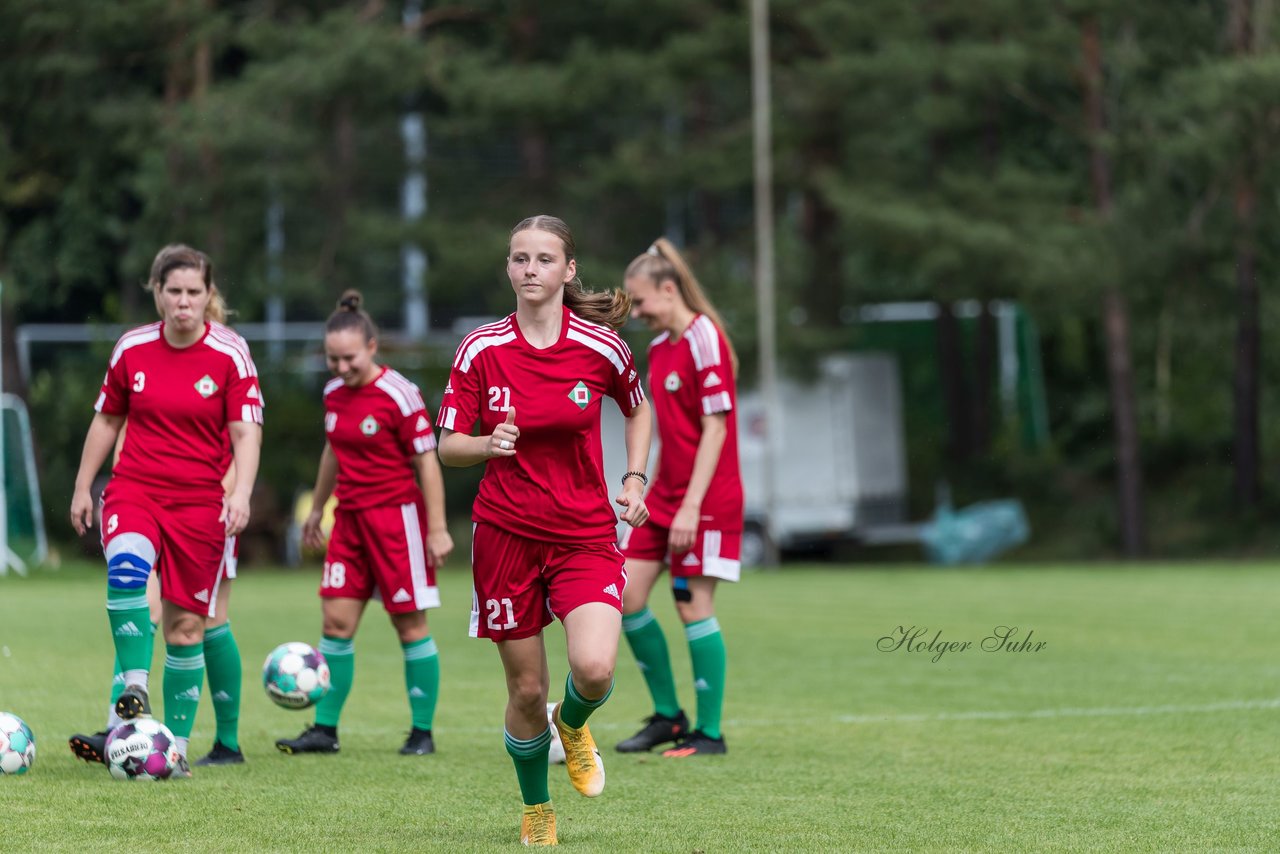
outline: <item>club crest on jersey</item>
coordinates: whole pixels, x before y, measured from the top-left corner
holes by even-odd
[[[213,395],[218,391],[218,387],[216,383],[210,376],[206,374],[194,384],[194,388],[203,398],[207,399]]]
[[[667,392],[674,393],[680,389],[681,385],[681,381],[677,372],[673,371],[668,374],[664,381],[664,387]]]
[[[569,392],[568,396],[571,401],[581,409],[585,409],[591,400],[591,393],[589,388],[580,380],[575,387]]]
[[[378,432],[379,426],[374,417],[371,415],[365,418],[359,425],[362,433],[367,436],[373,436]]]

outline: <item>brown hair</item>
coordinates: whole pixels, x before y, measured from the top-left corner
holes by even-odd
[[[565,285],[563,298],[566,306],[583,319],[617,329],[622,327],[627,321],[631,306],[630,296],[623,289],[616,289],[610,292],[589,292],[577,275]],[[575,259],[575,243],[570,229],[562,219],[548,215],[537,215],[523,220],[511,230],[511,237],[524,230],[539,230],[553,234],[561,240],[567,261]]]
[[[357,289],[347,289],[337,302],[337,307],[327,320],[325,328],[326,334],[339,331],[354,330],[361,332],[366,343],[377,338],[378,331],[376,325],[366,311],[362,309],[363,297]]]
[[[669,240],[660,236],[646,252],[636,257],[627,267],[624,277],[648,276],[656,285],[668,280],[672,281],[685,305],[692,310],[709,318],[724,336],[728,346],[733,370],[736,377],[739,365],[737,354],[727,333],[722,319],[681,254]]]
[[[183,244],[170,244],[163,247],[156,255],[152,265],[148,281],[145,286],[154,295],[158,293],[171,273],[180,269],[192,269],[198,271],[211,294],[205,310],[205,319],[220,323],[225,323],[228,312],[223,298],[214,281],[212,261],[205,253]]]

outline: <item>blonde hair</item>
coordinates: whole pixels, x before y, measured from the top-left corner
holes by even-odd
[[[669,280],[675,284],[678,294],[688,308],[709,318],[725,338],[728,347],[734,374],[738,373],[739,361],[731,340],[725,330],[724,322],[681,254],[669,240],[660,236],[646,252],[636,257],[626,268],[625,277],[647,276],[657,285]]]
[[[604,292],[588,291],[577,275],[564,286],[564,303],[573,312],[586,320],[618,329],[624,325],[629,317],[631,306],[630,296],[622,288]],[[575,243],[570,229],[562,219],[548,215],[538,215],[521,220],[511,231],[511,238],[521,231],[534,230],[547,231],[561,240],[567,261],[575,259]]]
[[[154,295],[158,295],[168,276],[174,271],[181,269],[192,269],[198,271],[207,288],[210,292],[210,297],[205,309],[205,319],[225,324],[228,313],[225,301],[214,280],[212,261],[205,253],[183,244],[169,244],[160,249],[152,263],[148,281],[144,287]]]

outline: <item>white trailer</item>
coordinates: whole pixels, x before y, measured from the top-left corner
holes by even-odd
[[[763,494],[766,448],[762,399],[755,392],[741,392],[738,404],[739,450],[745,496],[744,564],[756,564],[764,557],[767,536],[781,549],[825,541],[855,539],[871,542],[905,542],[919,540],[918,526],[905,523],[907,508],[907,471],[900,382],[896,358],[880,352],[830,355],[821,360],[816,376],[809,381],[783,380],[779,385],[779,411],[772,420],[778,433],[773,448],[774,513],[769,514]],[[603,435],[606,473],[611,491],[616,489],[626,464],[620,413],[613,405],[604,406]]]

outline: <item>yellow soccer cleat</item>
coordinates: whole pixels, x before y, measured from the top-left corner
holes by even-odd
[[[550,802],[542,804],[524,806],[521,830],[521,844],[528,846],[545,846],[558,845],[555,814]]]
[[[595,797],[601,794],[605,785],[605,772],[602,757],[586,724],[578,729],[567,726],[560,718],[560,709],[562,704],[557,704],[552,716],[553,721],[560,735],[565,753],[565,762],[572,785],[584,796]]]

